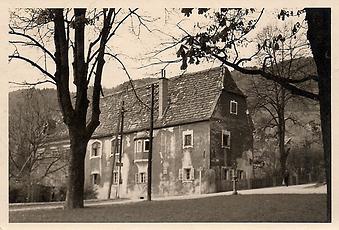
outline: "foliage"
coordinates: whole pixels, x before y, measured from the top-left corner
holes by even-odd
[[[273,80],[292,92],[294,94],[300,95],[315,100],[319,100],[318,95],[304,88],[300,87],[301,83],[313,81],[317,81],[317,76],[304,75],[296,79],[290,79],[277,73],[271,73],[267,67],[272,66],[272,62],[275,58],[273,54],[268,54],[266,50],[281,51],[285,48],[281,45],[288,40],[294,40],[298,42],[301,34],[305,34],[305,26],[302,22],[298,22],[291,26],[288,33],[279,33],[269,39],[253,40],[250,33],[255,30],[264,12],[264,9],[228,8],[222,8],[220,9],[198,9],[198,16],[209,19],[205,26],[199,25],[200,31],[194,34],[190,34],[183,28],[179,27],[183,32],[183,37],[177,41],[179,48],[177,54],[182,60],[182,69],[186,69],[189,64],[199,64],[201,58],[215,59],[232,68],[245,74],[259,75],[268,80]],[[279,18],[298,17],[306,11],[300,10],[295,13],[284,10],[279,13]],[[241,55],[239,51],[239,47],[246,47],[249,46],[255,46],[257,50],[247,56]],[[244,67],[245,64],[255,60],[260,60],[263,65],[259,68],[254,70]],[[185,8],[181,11],[188,17],[195,13],[192,8]]]

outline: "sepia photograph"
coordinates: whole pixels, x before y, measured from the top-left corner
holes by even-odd
[[[104,8],[61,8],[13,7],[8,9],[6,27],[7,51],[2,53],[7,59],[6,88],[8,96],[7,170],[6,209],[9,224],[18,223],[279,223],[333,223],[331,100],[331,47],[333,11],[331,7],[298,6],[293,8],[271,7],[257,7],[221,8],[212,3],[210,8],[136,7],[109,8]]]

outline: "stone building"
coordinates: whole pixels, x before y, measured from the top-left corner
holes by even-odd
[[[246,99],[233,80],[229,71],[225,68],[215,68],[207,70],[168,78],[163,77],[154,82],[155,86],[154,127],[152,173],[152,196],[159,196],[206,193],[232,190],[232,170],[235,166],[240,188],[250,188],[250,179],[252,175],[252,148],[253,144],[252,131],[252,121],[248,114]],[[93,185],[97,192],[97,198],[103,199],[108,197],[110,178],[112,178],[112,184],[110,197],[145,198],[147,191],[147,170],[149,146],[149,108],[151,95],[150,84],[135,88],[135,90],[128,89],[101,98],[101,123],[89,143],[85,163],[85,186]],[[66,152],[69,147],[67,138],[59,139],[45,148]],[[119,132],[121,119],[120,113],[122,102],[124,100],[124,108],[123,131],[121,145]],[[119,160],[120,146],[122,149],[121,164],[116,164]],[[58,184],[68,175],[63,176],[58,175]]]

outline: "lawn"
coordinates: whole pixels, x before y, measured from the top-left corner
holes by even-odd
[[[48,210],[20,211],[10,212],[9,218],[11,223],[22,222],[117,222],[259,222],[326,222],[326,194],[269,194],[267,195],[249,195],[227,196],[220,196],[196,199],[184,200],[154,201],[149,202],[145,201],[141,202],[125,204],[117,204],[106,206],[88,207],[83,209],[71,210],[56,209]]]

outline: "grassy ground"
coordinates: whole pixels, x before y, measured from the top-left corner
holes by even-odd
[[[256,222],[260,221],[269,222],[326,222],[326,194],[270,194],[268,195],[249,195],[227,196],[221,196],[187,200],[178,200],[143,202],[124,204],[116,204],[108,206],[87,207],[83,209],[69,210],[56,209],[48,210],[20,211],[10,212],[10,222],[111,222],[246,222]]]

